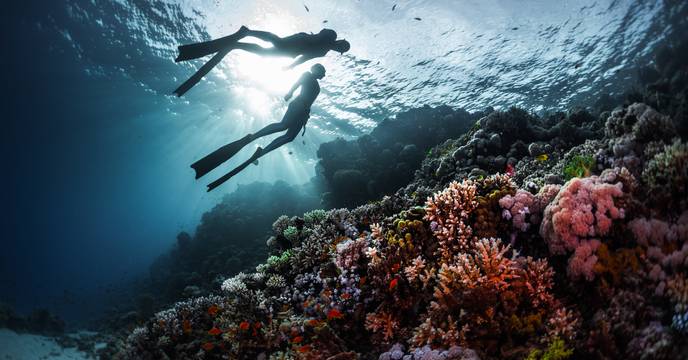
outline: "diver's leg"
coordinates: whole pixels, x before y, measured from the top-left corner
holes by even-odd
[[[232,49],[243,50],[252,53],[263,56],[286,56],[279,51],[275,48],[265,48],[260,46],[256,44],[240,42],[238,42],[232,45]]]
[[[198,58],[215,53],[245,37],[247,32],[247,28],[243,27],[241,29],[233,34],[224,37],[209,41],[178,46],[179,54],[175,61],[176,62],[184,61]]]
[[[191,165],[191,167],[195,170],[196,174],[195,178],[197,179],[211,171],[229,159],[237,153],[254,139],[252,135],[249,134],[238,140],[223,146]]]
[[[281,123],[273,123],[266,126],[254,134],[253,135],[253,139],[255,139],[268,135],[281,131],[287,130],[287,128],[284,124],[280,122]]]
[[[287,133],[275,139],[262,150],[260,156],[262,156],[294,140],[297,135],[299,130],[297,129],[294,131],[290,129]]]
[[[239,173],[249,165],[254,162],[259,158],[265,155],[271,151],[278,148],[283,145],[290,142],[297,136],[300,129],[291,127],[287,133],[273,140],[265,149],[257,148],[252,157],[228,173],[211,183],[207,186],[209,191],[217,187]]]
[[[176,89],[175,89],[173,93],[180,97],[183,95],[194,86],[213,68],[224,58],[231,49],[224,49],[221,50],[207,62],[195,73],[186,81]]]
[[[254,134],[249,134],[238,140],[228,144],[222,147],[191,165],[191,166],[196,172],[196,179],[201,177],[232,157],[240,151],[244,147],[254,140],[258,138],[278,132],[286,130],[287,126],[282,123],[273,123],[266,126]]]
[[[272,43],[279,42],[282,38],[278,36],[273,33],[265,31],[251,30],[246,31],[244,35],[254,37],[264,41],[270,42]]]

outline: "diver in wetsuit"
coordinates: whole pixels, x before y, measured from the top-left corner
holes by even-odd
[[[264,148],[258,147],[253,155],[246,161],[230,172],[208,185],[208,192],[237,174],[250,164],[271,151],[294,140],[302,128],[305,135],[305,127],[310,115],[310,108],[320,92],[319,80],[325,76],[327,70],[320,64],[316,64],[311,67],[310,72],[305,72],[293,86],[285,96],[285,101],[289,101],[296,90],[300,87],[300,93],[291,101],[285,114],[280,122],[269,124],[254,134],[249,134],[238,140],[222,147],[191,165],[196,173],[196,180],[229,159],[252,141],[261,137],[286,130],[285,134],[278,137]]]
[[[216,40],[179,46],[179,55],[174,61],[179,62],[199,58],[210,54],[217,53],[190,78],[173,92],[179,96],[181,96],[197,83],[206,74],[229,52],[236,49],[242,50],[263,56],[271,56],[290,57],[296,59],[288,68],[290,69],[311,59],[324,56],[331,50],[343,53],[350,49],[350,44],[345,40],[337,40],[337,33],[330,29],[323,29],[317,34],[298,33],[287,37],[281,37],[266,31],[251,30],[243,26],[236,33]],[[238,42],[245,37],[254,37],[270,43],[274,46],[267,48],[252,43]]]

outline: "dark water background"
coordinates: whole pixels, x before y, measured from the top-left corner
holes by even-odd
[[[687,1],[582,0],[578,1],[325,1],[311,2],[306,12],[301,1],[190,1],[130,0],[88,1],[61,0],[48,2],[24,1],[4,5],[2,27],[3,111],[3,231],[0,258],[0,299],[26,312],[40,305],[76,321],[100,313],[108,300],[118,299],[118,285],[147,272],[152,260],[171,246],[179,230],[193,231],[201,215],[243,182],[283,180],[292,184],[305,183],[313,176],[318,144],[338,137],[352,138],[370,131],[377,122],[402,110],[425,105],[447,105],[475,110],[487,107],[521,106],[535,113],[591,104],[605,96],[617,96],[637,84],[643,67],[650,66],[655,49],[684,30]],[[204,183],[195,182],[188,164],[227,141],[257,129],[280,116],[286,106],[279,98],[306,67],[283,73],[284,60],[269,61],[234,53],[206,80],[181,99],[167,95],[200,64],[174,64],[175,45],[227,34],[242,24],[286,34],[298,31],[318,31],[325,21],[353,44],[352,51],[342,58],[331,55],[321,61],[329,70],[306,137],[272,154],[215,193],[205,194]]]

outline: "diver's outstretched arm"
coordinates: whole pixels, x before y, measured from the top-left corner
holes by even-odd
[[[304,54],[298,56],[293,63],[288,66],[288,69],[292,69],[297,66],[303,63],[316,57],[317,56],[315,56],[311,54]]]
[[[289,101],[289,100],[293,95],[293,94],[302,84],[305,80],[309,73],[305,73],[301,75],[301,77],[296,81],[298,82],[294,83],[288,92],[284,97],[285,101]]]

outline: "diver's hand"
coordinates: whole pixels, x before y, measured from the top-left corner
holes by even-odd
[[[284,98],[285,101],[289,101],[291,99],[292,95],[293,94],[289,93],[285,95]]]

